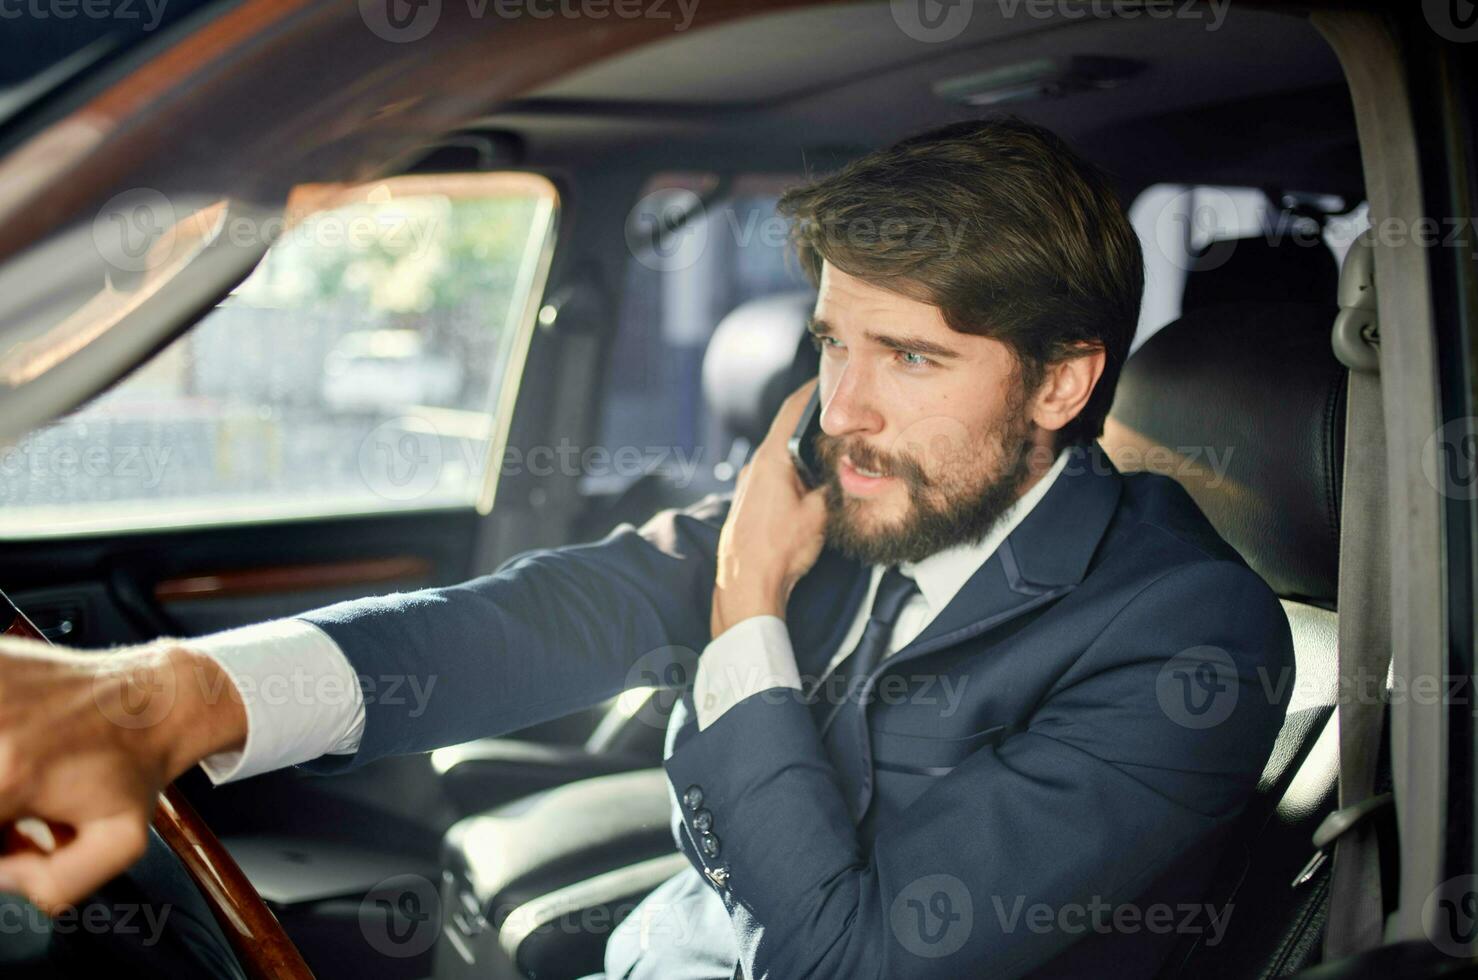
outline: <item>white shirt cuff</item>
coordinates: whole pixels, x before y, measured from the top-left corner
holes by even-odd
[[[800,676],[785,623],[776,616],[755,616],[735,624],[710,642],[699,659],[694,682],[694,700],[699,731],[705,729],[730,708],[751,695],[775,688],[801,689]]]
[[[199,764],[213,783],[219,784],[306,762],[326,754],[352,754],[359,747],[365,720],[364,702],[357,676],[337,643],[316,626],[303,620],[282,619],[184,640],[181,645],[210,657],[222,668],[241,696],[247,719],[247,733],[243,749],[207,757]]]

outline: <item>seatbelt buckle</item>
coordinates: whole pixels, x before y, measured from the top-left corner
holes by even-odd
[[[1357,803],[1336,810],[1327,815],[1313,834],[1312,841],[1316,849],[1315,853],[1291,883],[1291,887],[1296,888],[1308,882],[1328,858],[1334,844],[1341,837],[1363,824],[1371,817],[1393,804],[1393,796],[1389,791],[1366,798]]]

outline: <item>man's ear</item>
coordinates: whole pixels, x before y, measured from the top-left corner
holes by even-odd
[[[1033,421],[1044,430],[1058,431],[1081,413],[1104,370],[1106,358],[1103,346],[1086,344],[1079,348],[1080,352],[1058,361],[1048,366],[1035,398],[1032,414]]]

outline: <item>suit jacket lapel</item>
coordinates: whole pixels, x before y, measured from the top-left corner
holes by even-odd
[[[798,582],[787,605],[787,626],[799,670],[804,682],[819,677],[834,654],[857,615],[866,594],[872,569],[829,548],[824,550],[813,569]]]
[[[890,667],[977,634],[1073,589],[1082,579],[1117,506],[1121,490],[1121,477],[1095,444],[1091,450],[1073,450],[1065,468],[1050,490],[917,638],[883,663]]]

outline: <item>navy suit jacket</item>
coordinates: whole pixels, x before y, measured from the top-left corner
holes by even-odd
[[[753,694],[698,732],[689,693],[673,708],[665,765],[674,793],[675,838],[696,872],[687,882],[717,894],[732,930],[706,940],[680,925],[670,948],[647,949],[644,976],[691,976],[691,964],[737,956],[749,977],[1152,976],[1179,934],[1200,927],[1213,942],[1212,920],[1190,921],[1230,829],[1255,790],[1292,690],[1294,660],[1288,622],[1273,592],[1216,533],[1183,489],[1166,476],[1119,474],[1097,446],[1074,453],[1050,491],[920,635],[877,667],[863,702],[836,718],[837,731],[824,743],[809,706],[787,691]],[[340,604],[306,615],[339,643],[367,686],[365,733],[357,755],[314,763],[325,770],[510,731],[581,709],[656,677],[683,683],[708,640],[716,545],[730,500],[714,495],[685,510],[662,512],[640,529],[623,524],[600,542],[525,554],[485,577],[451,587]],[[828,549],[792,592],[786,619],[802,676],[820,674],[864,600],[869,569]],[[409,675],[436,686],[420,714],[410,699],[370,695]]]

